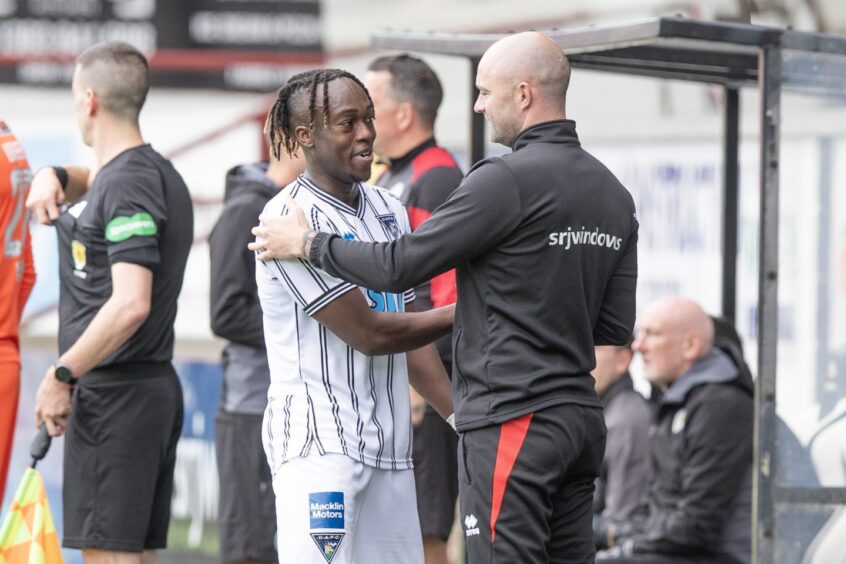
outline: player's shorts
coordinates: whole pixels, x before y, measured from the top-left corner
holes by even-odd
[[[415,498],[413,470],[388,470],[372,468],[341,454],[314,455],[293,459],[279,466],[273,477],[278,527],[278,550],[281,564],[423,564],[423,550]]]
[[[215,440],[219,482],[219,504],[218,521],[220,536],[220,557],[223,562],[242,561],[265,562],[277,562],[277,555],[275,547],[276,519],[271,473],[262,446],[262,415],[231,413],[221,409],[217,414],[215,422]]]
[[[459,474],[461,517],[469,564],[581,564],[594,562],[595,550],[592,525],[592,505],[595,478],[599,476],[605,445],[606,428],[601,408],[564,404],[547,408],[504,423],[464,432],[459,439]]]
[[[458,437],[456,433],[437,412],[427,407],[422,423],[413,429],[413,458],[418,510],[422,535],[446,540],[449,536],[455,516],[455,508],[458,492],[457,447]]]
[[[183,402],[181,386],[171,363],[121,364],[91,371],[82,378],[73,395],[71,416],[65,435],[63,496],[64,532],[63,547],[84,548],[132,552],[164,548],[167,540],[177,443],[183,423]]]

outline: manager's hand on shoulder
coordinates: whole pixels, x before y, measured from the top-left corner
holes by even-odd
[[[36,218],[39,223],[46,225],[51,225],[53,221],[59,217],[61,204],[65,201],[64,191],[54,170],[50,167],[44,167],[37,171],[33,178],[25,205]]]
[[[266,261],[272,259],[287,260],[297,258],[308,258],[308,249],[305,244],[307,236],[312,230],[302,210],[291,197],[287,195],[286,202],[287,214],[273,217],[263,214],[259,217],[260,225],[252,228],[251,233],[256,236],[256,241],[249,243],[248,248],[253,251],[257,251],[259,260]]]

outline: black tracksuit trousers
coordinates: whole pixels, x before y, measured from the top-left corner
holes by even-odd
[[[500,564],[593,563],[595,555],[592,525],[592,502],[595,479],[599,476],[605,445],[606,428],[601,408],[562,403],[500,424],[462,433],[459,442],[459,482],[461,517],[466,541],[468,564]]]

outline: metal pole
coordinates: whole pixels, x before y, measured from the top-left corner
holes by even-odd
[[[470,121],[470,134],[468,150],[469,166],[471,167],[476,163],[485,157],[485,123],[484,116],[472,110],[478,97],[479,92],[475,84],[475,80],[480,58],[470,57],[471,70],[470,77],[470,89],[471,95],[470,106],[471,110]]]
[[[816,317],[817,321],[816,356],[816,367],[813,373],[817,375],[817,398],[820,405],[820,417],[824,416],[832,410],[839,398],[845,392],[840,387],[839,377],[829,371],[829,322],[830,260],[831,245],[830,238],[832,209],[832,190],[833,142],[831,138],[827,137],[820,140],[819,145],[820,151],[819,216],[817,234],[817,298]],[[837,393],[830,393],[833,388]]]
[[[754,459],[755,469],[753,519],[753,559],[759,564],[771,564],[774,560],[775,509],[773,492],[776,449],[775,439],[776,391],[778,327],[779,179],[780,92],[781,84],[781,47],[776,44],[764,46],[759,54],[759,85],[761,97],[760,212],[759,255],[758,338],[758,375],[756,381],[755,407],[756,415]]]
[[[727,87],[725,91],[724,152],[723,205],[722,248],[722,315],[736,321],[736,294],[739,200],[738,177],[739,119],[739,89]]]

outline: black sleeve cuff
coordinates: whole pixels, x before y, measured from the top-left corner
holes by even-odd
[[[330,239],[336,235],[323,232],[318,232],[313,239],[310,246],[308,260],[314,266],[318,268],[322,268],[322,266],[320,258],[324,251],[323,247],[327,246]]]

